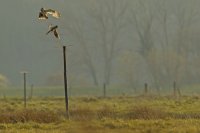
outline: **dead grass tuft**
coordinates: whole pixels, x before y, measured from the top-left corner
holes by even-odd
[[[160,109],[148,107],[146,106],[137,106],[139,107],[134,107],[134,108],[129,110],[125,115],[125,118],[130,119],[143,119],[147,120],[152,119],[163,119],[167,117],[167,113]]]
[[[46,112],[48,111],[40,111],[36,110],[26,109],[27,110],[22,110],[14,112],[15,113],[11,112],[7,112],[0,114],[0,123],[18,123],[18,122],[22,123],[32,121],[30,122],[45,123],[50,123],[55,122],[60,120],[59,114],[58,116],[56,113],[50,111]]]
[[[117,112],[114,112],[116,111],[112,109],[108,106],[103,106],[102,108],[97,111],[97,116],[100,120],[101,119],[105,117],[110,118],[114,118],[118,117]]]
[[[76,108],[78,109],[74,109],[70,111],[70,119],[77,120],[90,120],[94,118],[95,118],[95,111],[92,110],[88,108]]]

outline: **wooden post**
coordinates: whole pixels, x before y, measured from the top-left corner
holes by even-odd
[[[146,96],[148,93],[148,84],[146,82],[144,85],[144,92]]]
[[[105,99],[106,96],[106,84],[104,82],[103,87],[103,93]]]
[[[177,94],[176,81],[173,82],[173,87],[174,97],[178,96],[177,95]]]
[[[26,99],[27,101],[26,96],[26,76],[27,72],[23,71],[25,72],[20,72],[23,74],[24,88],[24,106],[26,109],[26,104],[27,103]]]
[[[68,100],[68,92],[67,88],[68,90],[67,85],[67,75],[66,62],[66,46],[63,46],[63,53],[64,67],[64,84],[65,92],[65,96],[66,110],[67,116],[69,119],[69,106],[68,103],[69,105]]]

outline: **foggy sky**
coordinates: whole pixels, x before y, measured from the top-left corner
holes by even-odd
[[[81,0],[61,0],[57,1],[53,0],[14,0],[0,0],[0,13],[1,19],[0,23],[1,27],[0,38],[0,59],[1,63],[0,68],[0,73],[8,77],[12,84],[17,85],[21,84],[21,78],[20,71],[25,70],[29,71],[30,73],[28,78],[29,82],[36,84],[40,84],[44,83],[46,79],[50,74],[55,72],[62,68],[62,63],[60,51],[55,43],[56,41],[51,39],[51,37],[44,35],[48,29],[48,25],[50,22],[55,22],[57,25],[59,22],[53,19],[46,22],[42,22],[37,19],[39,11],[41,7],[52,8],[60,11],[63,16],[65,11],[73,12],[75,10],[80,6]]]
[[[82,58],[84,55],[83,46],[78,40],[67,28],[76,22],[79,22],[85,26],[80,28],[82,28],[85,41],[93,63],[97,73],[98,80],[102,83],[104,82],[103,71],[105,61],[102,56],[102,50],[100,46],[102,42],[100,33],[99,32],[98,22],[90,18],[91,12],[95,2],[106,4],[105,0],[49,0],[0,0],[0,13],[1,19],[0,24],[1,28],[0,37],[0,73],[4,75],[10,80],[12,85],[20,85],[22,77],[20,71],[25,70],[29,72],[28,77],[29,84],[44,85],[50,75],[62,72],[63,68],[62,51],[58,44],[74,45],[67,50],[68,60],[68,68],[71,78],[78,78],[82,77],[81,81],[83,82],[87,81],[92,82],[92,79],[86,64]],[[133,68],[134,70],[134,78],[137,78],[137,83],[152,82],[158,82],[155,79],[159,79],[155,67],[161,66],[165,65],[163,60],[158,60],[159,55],[152,59],[152,62],[145,62],[149,57],[144,58],[145,53],[141,53],[141,39],[137,31],[138,29],[148,33],[148,29],[144,30],[146,22],[150,20],[151,14],[153,17],[152,26],[149,31],[149,38],[145,41],[150,40],[149,44],[153,43],[153,48],[159,53],[166,42],[162,28],[160,17],[162,18],[164,14],[160,13],[160,11],[167,11],[167,31],[169,47],[170,48],[182,45],[180,43],[193,47],[188,48],[187,59],[188,57],[188,62],[195,62],[193,57],[199,56],[197,50],[198,42],[199,24],[196,22],[199,22],[199,11],[196,13],[192,24],[185,29],[179,26],[185,26],[190,18],[190,11],[196,10],[200,2],[196,0],[191,1],[187,0],[169,0],[164,4],[161,2],[160,6],[156,6],[159,0],[141,0],[145,3],[143,8],[139,8],[135,2],[138,0],[123,0],[129,3],[128,6],[129,10],[124,19],[126,20],[126,26],[120,33],[115,42],[115,52],[112,61],[111,82],[115,84],[126,79],[120,75],[122,70],[126,70],[128,67],[128,75]],[[39,21],[37,17],[41,7],[56,9],[61,12],[61,17],[59,20],[51,18],[46,21]],[[60,26],[58,30],[61,36],[60,42],[51,35],[44,35],[48,30],[48,24],[56,24]],[[118,62],[126,61],[125,57],[129,53],[134,54],[127,58],[133,58],[137,65],[129,68],[126,62],[123,64]],[[188,67],[190,74],[194,79],[198,79],[198,75],[194,75],[198,72],[198,64],[193,64],[194,66],[190,68]],[[108,21],[108,33],[107,37],[108,44],[110,44],[112,35],[112,22]],[[136,13],[139,26],[137,27],[136,23],[131,23],[130,20],[133,11]],[[177,51],[170,55],[177,56],[177,58],[184,58],[185,54],[179,54]],[[160,71],[161,76],[165,77],[167,72],[162,67]],[[173,63],[169,61],[169,66],[174,68]],[[189,35],[185,37],[185,32],[188,32]],[[153,56],[151,49],[149,53]],[[181,35],[182,39],[177,40]],[[116,12],[120,10],[118,6]],[[160,62],[156,66],[156,61]],[[193,2],[197,2],[196,6]],[[154,62],[154,66],[150,64]],[[107,17],[105,12],[104,17]],[[187,76],[184,70],[183,73]],[[116,0],[118,3],[120,0]],[[189,40],[183,40],[187,38]],[[155,81],[153,81],[153,76]]]

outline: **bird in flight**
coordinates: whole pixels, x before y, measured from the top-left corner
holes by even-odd
[[[39,13],[39,19],[46,19],[44,20],[48,19],[48,15],[52,15],[52,17],[59,18],[61,17],[59,16],[61,16],[59,12],[51,9],[47,9],[41,8],[41,9]]]
[[[51,32],[53,32],[55,37],[58,39],[60,39],[59,35],[57,31],[58,27],[57,25],[54,26],[50,25],[49,27],[49,31],[45,34],[47,35]]]

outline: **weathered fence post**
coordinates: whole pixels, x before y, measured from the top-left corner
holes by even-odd
[[[181,96],[181,92],[179,87],[178,86],[177,91],[180,98]]]
[[[148,95],[148,84],[146,82],[144,85],[144,94],[147,95]]]
[[[20,72],[23,74],[24,88],[24,107],[26,108],[27,99],[26,98],[26,74],[29,72],[24,71]]]
[[[67,81],[67,75],[66,62],[66,46],[63,46],[63,53],[64,67],[64,82],[65,94],[65,98],[66,110],[67,116],[69,119],[69,108],[68,95]]]
[[[173,92],[175,94],[173,94],[175,98],[177,96],[177,92],[176,81],[174,81],[173,84]]]
[[[24,106],[26,109],[26,73],[24,73]]]
[[[106,96],[106,83],[104,83],[103,86],[103,95],[105,99]]]

